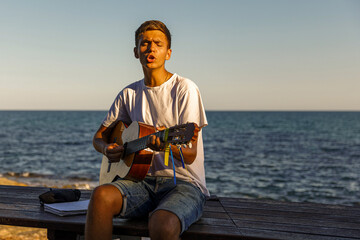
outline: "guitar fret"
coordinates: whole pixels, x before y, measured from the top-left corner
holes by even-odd
[[[147,140],[150,135],[132,141],[128,143],[128,145],[126,153],[127,155],[141,150],[147,148]]]

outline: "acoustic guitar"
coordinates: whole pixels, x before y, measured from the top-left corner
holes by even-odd
[[[176,145],[179,144],[188,144],[193,136],[194,135],[195,125],[194,123],[190,123],[179,125],[157,132],[155,127],[134,121],[127,127],[123,122],[119,121],[111,132],[109,142],[113,142],[124,146],[124,153],[119,162],[109,162],[108,158],[104,155],[103,155],[100,173],[99,183],[101,184],[110,183],[119,177],[125,179],[136,181],[140,181],[144,179],[150,167],[154,155],[154,151],[148,148],[146,144],[150,136],[155,135],[159,137],[161,141]]]

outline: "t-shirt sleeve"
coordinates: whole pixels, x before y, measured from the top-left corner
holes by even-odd
[[[179,117],[180,123],[194,122],[201,128],[207,126],[208,124],[200,92],[196,84],[189,80],[187,80],[185,85],[182,89],[180,96],[179,105]]]
[[[109,110],[102,123],[102,125],[106,127],[109,127],[113,124],[119,121],[122,121],[126,123],[131,123],[131,121],[128,113],[124,103],[123,91],[121,91],[117,96],[114,101]]]

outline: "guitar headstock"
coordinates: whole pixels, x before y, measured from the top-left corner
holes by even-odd
[[[169,128],[167,142],[175,145],[180,144],[188,144],[194,135],[195,125],[195,123],[185,123],[187,124],[183,124],[172,127]]]

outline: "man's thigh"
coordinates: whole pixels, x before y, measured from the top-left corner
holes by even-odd
[[[189,226],[201,218],[205,201],[205,197],[201,190],[192,184],[184,181],[178,180],[175,188],[165,195],[151,214],[152,214],[158,210],[165,210],[170,212],[176,215],[180,221],[181,225],[181,233],[188,229]]]
[[[135,182],[128,180],[118,180],[111,183],[111,185],[115,186],[121,193],[123,197],[123,206],[119,216],[125,218],[132,218],[147,217],[149,212],[153,210],[155,206],[150,196],[152,192],[149,192],[149,188],[148,183],[144,181],[140,182]]]

